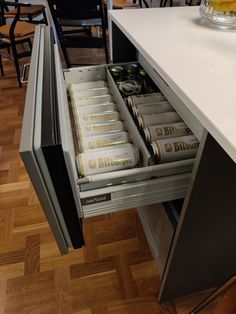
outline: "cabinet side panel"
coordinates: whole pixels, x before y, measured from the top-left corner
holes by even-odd
[[[193,174],[193,181],[191,185],[190,190],[185,200],[168,262],[165,273],[159,298],[162,301],[166,301],[192,293],[218,286],[230,277],[235,274],[236,256],[235,246],[236,244],[236,233],[235,229],[236,213],[236,195],[235,191],[236,179],[236,169],[235,164],[232,160],[210,134],[205,134],[205,141],[201,156],[197,162]]]

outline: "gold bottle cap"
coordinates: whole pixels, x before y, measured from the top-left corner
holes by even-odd
[[[85,151],[85,147],[84,143],[83,136],[80,136],[79,143],[80,151],[83,152]]]
[[[140,163],[140,158],[139,151],[137,147],[133,145],[133,146],[135,153],[135,157],[136,161],[135,159],[137,165],[141,164]]]
[[[160,152],[159,147],[157,143],[158,142],[152,142],[151,145],[150,145],[154,155],[159,161],[160,159]]]
[[[132,100],[131,96],[128,96],[126,99],[126,103],[128,107],[131,107],[132,105]]]
[[[150,132],[148,128],[149,127],[145,127],[143,130],[145,137],[145,138],[150,144],[151,140],[151,137]]]
[[[133,106],[132,109],[134,116],[138,117],[140,114],[138,108],[135,106]]]
[[[83,176],[85,176],[84,166],[82,156],[82,154],[80,154],[78,155],[79,165],[79,173]]]
[[[137,118],[139,126],[143,128],[144,128],[145,124],[144,121],[143,116],[139,115]]]

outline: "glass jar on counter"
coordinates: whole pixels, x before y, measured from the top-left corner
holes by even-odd
[[[236,29],[236,0],[203,0],[201,1],[200,10],[200,14],[204,21],[211,24],[224,28]]]

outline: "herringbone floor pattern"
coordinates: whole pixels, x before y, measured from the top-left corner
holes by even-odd
[[[121,314],[125,313],[136,314],[178,314],[174,304],[164,305],[159,304],[156,297],[160,287],[160,279],[135,208],[130,210],[86,220],[84,224],[86,247],[79,250],[71,251],[67,256],[61,256],[57,247],[31,183],[18,153],[20,138],[26,88],[18,88],[14,67],[12,62],[4,60],[5,77],[0,77],[0,204],[0,313],[9,314],[31,313],[94,314]],[[197,296],[179,304],[178,313],[184,313],[199,301]]]

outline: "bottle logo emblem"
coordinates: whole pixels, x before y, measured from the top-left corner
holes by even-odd
[[[92,158],[89,162],[89,168],[91,169],[95,169],[96,167],[96,161],[93,159]]]
[[[91,141],[88,143],[89,150],[90,149],[94,149],[95,147],[95,143]]]
[[[169,153],[170,152],[172,151],[172,145],[168,143],[164,145],[165,147],[165,151]]]
[[[155,131],[157,136],[162,136],[163,134],[163,132],[161,128],[157,128]]]

